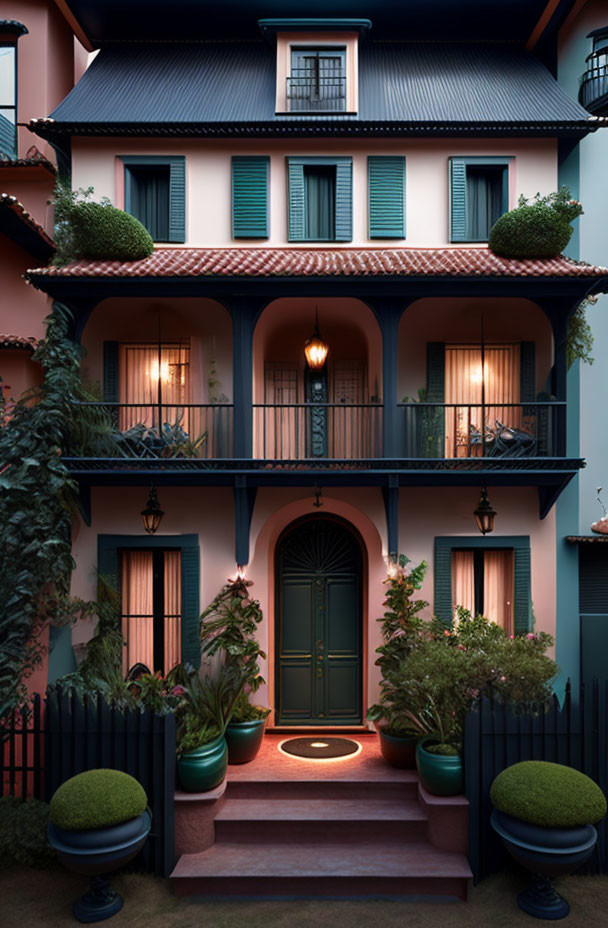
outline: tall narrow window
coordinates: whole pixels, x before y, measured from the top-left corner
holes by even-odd
[[[153,344],[119,344],[119,402],[125,405],[120,408],[119,428],[124,431],[141,422],[149,428],[159,428],[159,399],[162,424],[179,425],[187,432],[189,410],[185,407],[189,400],[190,378],[190,349],[187,343],[170,344]]]
[[[0,45],[0,154],[6,155],[10,158],[15,158],[17,154],[16,131],[16,47],[12,45]]]
[[[163,242],[169,241],[170,187],[170,170],[169,165],[141,165],[130,167],[130,207],[129,212],[145,226],[154,241]]]
[[[309,48],[292,48],[291,65],[291,74],[287,80],[287,95],[290,111],[344,111],[346,102],[345,48],[323,48],[317,49]]]
[[[136,663],[142,662],[153,672],[160,670],[165,674],[181,660],[181,551],[155,549],[151,550],[122,550],[121,555],[121,591],[122,633],[126,643],[123,658],[123,668],[125,672]]]
[[[492,227],[504,211],[503,206],[503,177],[506,169],[500,166],[490,165],[469,165],[467,169],[467,240],[472,241],[487,241]]]
[[[469,610],[473,615],[482,614],[500,626],[508,633],[513,633],[514,569],[514,552],[509,549],[491,549],[478,548],[474,549],[452,550],[452,607],[461,606]]]
[[[335,241],[335,205],[336,171],[334,166],[311,165],[304,167],[305,209],[305,238],[314,241]]]

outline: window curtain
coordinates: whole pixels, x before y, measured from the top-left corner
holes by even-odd
[[[153,551],[131,551],[122,552],[122,634],[126,644],[123,654],[123,671],[125,675],[135,663],[142,662],[154,672],[154,652],[153,565]]]
[[[455,616],[455,606],[461,606],[467,609],[474,615],[476,611],[475,596],[474,551],[453,551],[452,556],[452,611]]]
[[[260,428],[255,428],[256,456],[261,458],[278,459],[297,459],[305,456],[305,429],[306,411],[304,407],[297,407],[298,385],[298,371],[294,365],[282,364],[266,364],[265,371],[265,407],[260,411],[264,417]]]
[[[158,428],[158,384],[160,375],[163,423],[174,425],[179,422],[185,431],[189,432],[189,411],[183,407],[189,402],[190,382],[190,355],[189,344],[161,345],[160,366],[158,344],[119,344],[119,403],[132,405],[126,408],[120,408],[119,428],[124,431],[140,423],[149,428]]]
[[[181,604],[182,600],[181,585],[181,551],[165,551],[164,556],[164,668],[165,674],[181,661]]]
[[[492,227],[502,213],[502,175],[505,168],[478,167],[468,165],[466,177],[467,199],[467,238],[472,241],[487,241]]]
[[[445,357],[445,404],[456,404],[451,408],[446,408],[445,437],[445,457],[469,457],[481,455],[482,427],[482,379],[480,346],[446,346]],[[521,424],[521,409],[500,405],[520,402],[520,345],[485,346],[484,380],[485,384],[485,417],[483,425],[486,433],[486,454],[492,439],[492,435],[501,424],[517,429]]]
[[[331,167],[312,166],[304,168],[305,200],[305,237],[310,240],[330,241],[335,239],[335,168]]]
[[[169,241],[170,185],[170,171],[169,166],[139,166],[131,168],[131,198],[133,215],[145,226],[154,241],[164,242]]]
[[[370,444],[370,424],[367,417],[370,410],[356,404],[364,404],[364,369],[361,361],[335,361],[332,374],[333,398],[334,407],[328,410],[328,420],[329,456],[341,459],[367,457]]]
[[[475,576],[475,562],[473,550],[452,551],[452,609],[454,614],[456,606],[463,606],[473,614],[481,613],[501,627],[509,634],[513,633],[514,562],[513,550],[497,550],[487,549],[483,551],[483,601],[476,602],[475,590],[477,581],[482,579]]]

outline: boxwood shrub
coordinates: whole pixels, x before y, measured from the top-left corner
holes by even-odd
[[[489,247],[496,255],[507,258],[526,259],[549,259],[561,254],[567,246],[572,234],[571,222],[584,212],[579,202],[571,199],[567,188],[563,187],[557,192],[542,198],[538,193],[533,202],[529,203],[524,197],[520,197],[518,207],[500,217],[491,229],[489,240]]]
[[[55,859],[55,853],[48,841],[47,830],[49,815],[49,807],[46,803],[36,799],[22,800],[8,796],[0,798],[0,867],[18,864],[29,866],[45,866]]]
[[[107,203],[83,202],[74,205],[69,213],[73,237],[73,248],[76,257],[94,260],[109,260],[130,261],[143,259],[151,255],[154,249],[154,243],[149,233],[139,221],[129,214]]]
[[[497,809],[523,821],[546,827],[573,827],[596,823],[606,814],[607,806],[604,794],[594,781],[579,771],[563,765],[540,761],[524,761],[508,767],[495,778],[491,788],[491,801]]]
[[[121,771],[109,769],[95,769],[77,775],[64,782],[53,795],[50,805],[50,818],[53,823],[64,830],[83,830],[107,827],[127,821],[141,814],[147,806],[147,798],[143,787],[131,776]]]

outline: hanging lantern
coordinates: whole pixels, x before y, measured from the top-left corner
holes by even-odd
[[[321,337],[318,326],[318,310],[316,314],[314,333],[311,338],[306,341],[304,348],[306,359],[308,366],[311,370],[319,370],[323,368],[329,352],[329,346],[325,343]]]
[[[149,534],[155,534],[159,526],[164,513],[160,506],[157,495],[156,489],[152,485],[147,501],[146,506],[141,513],[145,531]]]
[[[489,500],[486,487],[482,488],[480,501],[474,513],[475,518],[480,532],[484,535],[492,532],[494,528],[494,521],[497,513],[493,508]]]

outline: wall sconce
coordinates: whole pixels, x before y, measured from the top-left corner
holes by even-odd
[[[157,495],[156,489],[153,485],[150,490],[146,506],[141,513],[145,531],[149,534],[153,534],[157,531],[164,513],[160,506]]]
[[[304,348],[306,359],[308,366],[311,370],[319,370],[323,368],[329,351],[329,346],[321,338],[318,326],[318,309],[315,318],[315,327],[312,337],[306,341]]]
[[[494,528],[494,522],[496,513],[491,504],[488,497],[487,488],[483,487],[481,493],[480,501],[474,513],[475,518],[480,532],[484,535],[492,532]]]

